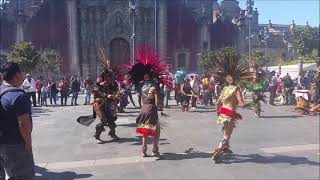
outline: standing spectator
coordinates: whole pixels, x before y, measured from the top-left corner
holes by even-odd
[[[288,72],[284,79],[285,96],[286,102],[285,100],[285,104],[287,104],[291,105],[292,103],[292,97],[293,93],[292,95],[294,88],[294,83],[289,74]]]
[[[84,79],[83,86],[85,90],[85,101],[84,105],[89,105],[91,100],[91,96],[93,89],[93,82],[90,76],[89,77],[89,74],[85,80]]]
[[[166,100],[165,104],[165,108],[169,108],[170,93],[172,89],[172,88],[167,85],[166,84],[164,88]]]
[[[30,96],[25,92],[19,88],[23,83],[24,79],[19,67],[16,63],[9,62],[5,64],[1,67],[1,71],[3,74],[4,83],[0,86],[0,111],[1,115],[0,128],[0,168],[0,176],[5,179],[4,169],[10,179],[32,180],[35,176],[33,155],[32,150],[32,140],[31,136],[32,130],[31,107]]]
[[[269,104],[271,105],[275,105],[274,103],[275,95],[276,97],[277,83],[277,77],[275,75],[275,71],[272,71],[271,73],[271,77],[272,76],[269,84],[270,96]]]
[[[216,100],[218,100],[218,99],[220,96],[223,89],[223,85],[219,82],[217,81],[215,84],[215,92],[214,92]]]
[[[138,83],[140,84],[135,84],[135,87],[136,93],[138,97],[139,108],[141,108],[141,103],[142,91],[141,87],[142,89],[142,82]]]
[[[23,83],[23,88],[26,92],[30,99],[31,96],[32,98],[32,102],[34,107],[38,106],[36,104],[36,85],[34,80],[29,73],[28,75],[27,73],[26,78]]]
[[[309,71],[307,71],[306,75],[303,79],[303,81],[304,89],[309,90],[310,90],[311,87],[311,83],[312,85],[315,81],[313,76],[311,75]]]
[[[71,84],[71,94],[72,92],[71,106],[75,105],[75,106],[79,105],[77,103],[78,96],[80,91],[80,83],[77,77],[78,76],[74,76],[72,79]]]
[[[56,83],[54,79],[55,78],[51,78],[50,83],[49,81],[48,86],[50,93],[50,103],[52,106],[54,102],[54,105],[57,105],[56,100],[57,102],[57,97],[58,91]]]
[[[301,73],[300,72],[297,78],[297,86],[298,90],[301,90],[303,87],[303,74]]]
[[[125,86],[126,92],[128,96],[129,97],[131,102],[134,107],[136,107],[135,103],[133,99],[131,89],[132,91],[132,85],[129,80],[128,76],[125,76],[123,83],[124,85],[125,83]]]
[[[40,76],[36,82],[36,90],[38,97],[38,104],[41,104],[42,100],[41,99],[42,97],[41,92],[42,86],[43,88],[46,84],[46,83],[42,76]]]
[[[194,78],[193,77],[190,83],[192,89],[196,96],[192,96],[191,99],[191,104],[192,104],[191,106],[195,108],[196,108],[196,105],[197,99],[200,94],[200,81],[197,75],[195,75]]]
[[[49,92],[48,91],[48,87],[47,86],[43,86],[41,89],[41,97],[42,95],[41,100],[41,106],[46,106],[47,108],[47,100]]]
[[[65,106],[67,105],[67,101],[70,88],[69,82],[68,82],[67,78],[63,78],[60,82],[59,85],[61,97],[60,100],[61,98],[61,106]]]
[[[214,106],[213,99],[215,96],[215,81],[213,77],[211,77],[210,80],[210,105],[213,106]]]
[[[277,85],[276,92],[278,95],[281,94],[282,90],[282,79],[280,78],[280,74],[277,74]]]

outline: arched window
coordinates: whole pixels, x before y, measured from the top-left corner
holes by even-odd
[[[111,64],[126,64],[130,62],[129,53],[129,44],[125,39],[121,38],[115,38],[117,39],[113,39],[111,42],[110,50]]]

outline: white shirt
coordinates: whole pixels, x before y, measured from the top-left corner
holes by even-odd
[[[28,78],[26,78],[23,83],[23,88],[27,93],[34,92],[36,91],[36,87],[34,79],[31,78],[31,81],[29,82]]]
[[[195,93],[199,93],[200,91],[200,85],[198,81],[198,80],[193,79],[190,83],[190,84],[192,88]]]

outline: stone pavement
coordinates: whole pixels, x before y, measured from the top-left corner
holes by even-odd
[[[160,119],[162,129],[161,130],[160,151],[163,159],[159,160],[149,157],[143,159],[139,157],[140,147],[140,139],[135,133],[135,118],[140,110],[130,107],[126,113],[119,114],[117,133],[121,139],[117,142],[112,141],[107,135],[107,131],[102,134],[105,144],[96,144],[92,137],[94,130],[94,125],[86,127],[76,123],[76,117],[83,115],[89,115],[92,111],[91,106],[78,106],[33,108],[34,129],[33,133],[34,155],[36,163],[37,179],[63,180],[76,179],[319,179],[319,116],[302,116],[293,112],[291,106],[273,106],[265,105],[261,118],[256,118],[250,110],[245,109],[239,110],[243,117],[234,132],[231,142],[231,147],[235,154],[224,157],[224,164],[215,164],[211,159],[211,153],[222,137],[221,127],[215,123],[217,116],[214,108],[206,108],[202,106],[191,112],[182,113],[176,107],[166,110],[170,117]],[[152,147],[150,140],[149,153]]]

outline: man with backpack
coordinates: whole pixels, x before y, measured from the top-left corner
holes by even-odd
[[[6,172],[10,179],[17,179],[30,180],[34,179],[35,174],[34,169],[34,161],[32,151],[32,145],[31,134],[32,130],[31,107],[30,97],[23,90],[18,88],[23,84],[24,79],[19,67],[16,63],[11,62],[4,64],[1,68],[1,72],[3,76],[3,82],[0,88],[0,143],[0,177],[5,178],[4,170]]]

